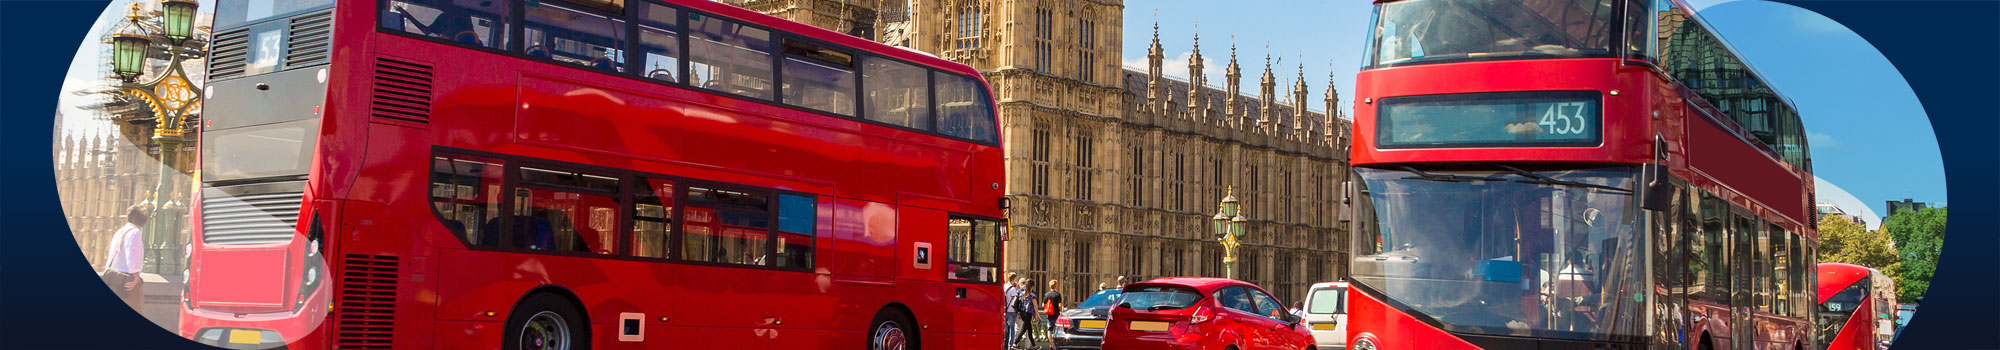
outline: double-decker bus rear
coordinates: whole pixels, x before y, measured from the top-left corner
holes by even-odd
[[[203,180],[181,335],[215,346],[308,348],[657,348],[678,345],[720,348],[950,348],[1000,345],[999,282],[1004,169],[992,97],[979,73],[964,65],[708,1],[517,1],[390,0],[276,4],[266,0],[221,0],[203,133]]]

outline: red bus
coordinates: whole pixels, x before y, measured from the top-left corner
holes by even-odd
[[[1000,257],[1004,223],[1003,157],[994,105],[983,79],[971,67],[714,2],[670,0],[219,0],[201,136],[201,191],[179,334],[221,346],[362,349],[468,348],[541,349],[783,348],[890,349],[997,347],[1001,344]]]
[[[1816,313],[1819,335],[1828,350],[1867,350],[1887,348],[1897,329],[1897,301],[1894,282],[1878,270],[1856,265],[1840,263],[1822,263],[1817,265],[1818,296]]]
[[[1671,0],[1378,0],[1356,91],[1355,209],[1348,343],[1355,349],[1515,349],[1519,348],[1666,349],[1817,349],[1812,329],[1813,188],[1804,130],[1795,109],[1682,3]]]

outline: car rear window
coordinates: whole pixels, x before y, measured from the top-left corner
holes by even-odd
[[[1135,309],[1158,310],[1184,309],[1192,306],[1203,297],[1201,293],[1191,288],[1180,286],[1156,285],[1128,286],[1122,294],[1120,307],[1127,307]]]
[[[1345,309],[1344,304],[1345,288],[1324,288],[1314,290],[1308,298],[1309,302],[1307,309],[1307,313],[1314,314],[1335,314],[1344,313]]]
[[[1120,298],[1122,291],[1117,289],[1108,289],[1099,291],[1089,297],[1076,307],[1081,308],[1108,308],[1113,307]]]

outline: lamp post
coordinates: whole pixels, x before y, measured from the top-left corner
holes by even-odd
[[[1246,230],[1247,218],[1241,215],[1239,201],[1233,194],[1233,187],[1230,187],[1226,195],[1219,205],[1219,211],[1212,219],[1212,229],[1218,237],[1218,241],[1224,248],[1223,262],[1226,278],[1237,279],[1236,272],[1237,251],[1240,244],[1239,240]]]
[[[200,55],[200,49],[182,47],[192,35],[198,2],[192,0],[162,0],[162,10],[158,20],[159,36],[166,42],[160,42],[149,32],[137,2],[129,6],[128,22],[111,34],[113,47],[113,72],[122,80],[118,88],[148,105],[155,123],[152,140],[159,145],[160,165],[157,185],[147,204],[152,208],[152,223],[145,227],[146,263],[148,273],[178,273],[180,266],[167,264],[180,261],[182,253],[178,237],[180,212],[186,207],[172,198],[178,187],[172,180],[177,153],[185,139],[184,129],[187,116],[199,110],[201,89],[193,84],[182,67],[184,59],[191,55]],[[135,83],[144,73],[145,63],[157,43],[168,58],[166,69],[150,80]]]

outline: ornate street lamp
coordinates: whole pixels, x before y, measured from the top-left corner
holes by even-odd
[[[162,0],[162,36],[168,39],[177,47],[192,36],[195,14],[199,4],[194,0]]]
[[[1226,195],[1219,206],[1219,211],[1212,219],[1212,228],[1218,237],[1218,241],[1224,248],[1223,264],[1226,278],[1236,279],[1236,257],[1238,248],[1240,244],[1239,240],[1245,233],[1248,219],[1241,215],[1239,202],[1233,193],[1233,187],[1230,187]]]
[[[162,72],[150,81],[139,83],[133,82],[142,75],[154,41],[142,18],[139,4],[135,2],[130,7],[125,27],[113,32],[113,72],[124,82],[117,87],[148,105],[155,123],[152,140],[158,144],[160,166],[157,186],[147,204],[152,207],[155,220],[145,228],[146,264],[148,271],[154,273],[179,273],[182,247],[178,236],[180,212],[187,206],[175,200],[173,195],[180,188],[173,179],[174,167],[181,145],[185,140],[184,130],[187,117],[200,108],[201,89],[193,84],[183,68],[183,60],[191,54],[199,55],[199,48],[181,47],[193,35],[194,15],[199,5],[194,0],[162,0],[162,14],[159,20],[160,36],[168,40],[163,49],[169,61]]]
[[[124,82],[129,83],[143,73],[144,62],[148,55],[151,44],[151,39],[140,22],[138,3],[133,3],[128,11],[128,21],[123,23],[121,27],[111,33],[113,44],[113,72]]]

